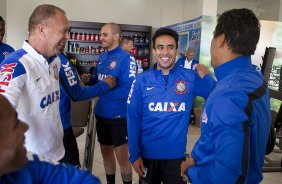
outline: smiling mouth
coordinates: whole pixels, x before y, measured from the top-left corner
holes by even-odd
[[[61,42],[58,44],[62,47],[66,46],[65,45],[65,42]]]
[[[171,57],[160,57],[161,60],[165,62],[168,62],[170,58]]]

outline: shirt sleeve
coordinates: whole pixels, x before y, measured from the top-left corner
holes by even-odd
[[[207,114],[208,121],[207,125],[203,123],[201,135],[195,145],[192,151],[192,155],[196,162],[196,165],[189,168],[188,173],[193,183],[236,183],[237,179],[243,174],[242,166],[244,141],[245,138],[243,124],[245,124],[247,120],[247,116],[244,111],[247,101],[247,96],[239,92],[230,92],[220,96],[216,101],[214,101],[211,109]]]
[[[211,75],[212,74],[206,74],[203,79],[199,76],[197,72],[195,70],[195,96],[200,96],[206,99],[207,99],[210,93],[213,89],[215,86],[216,82]]]
[[[1,63],[0,68],[0,93],[6,97],[15,109],[18,105],[18,102],[21,95],[26,82],[26,71],[24,67],[21,63],[11,61],[13,62],[5,62]]]
[[[91,86],[82,86],[80,85],[80,81],[77,73],[75,69],[72,64],[68,61],[68,59],[62,56],[60,56],[62,66],[60,70],[60,81],[61,87],[63,87],[70,98],[74,101],[88,100],[108,91],[110,89],[109,85],[102,81],[95,85]]]
[[[140,140],[141,128],[142,120],[143,106],[142,97],[141,86],[138,81],[134,80],[132,84],[132,86],[130,90],[127,102],[128,106],[127,107],[127,119],[128,139],[128,144],[130,157],[129,158],[130,162],[133,163],[140,157]]]
[[[74,183],[78,184],[82,183],[87,184],[99,184],[101,183],[98,178],[93,175],[88,171],[84,170],[80,170],[71,165],[51,162],[38,157],[35,155],[33,155],[33,159],[28,162],[27,169],[31,175],[32,177],[36,178],[37,183]]]

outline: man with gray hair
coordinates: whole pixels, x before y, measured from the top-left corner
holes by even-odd
[[[59,80],[60,60],[57,56],[61,51],[65,44],[68,38],[69,23],[64,11],[57,6],[45,4],[37,6],[30,17],[28,26],[29,34],[28,40],[24,42],[22,48],[14,52],[0,64],[0,94],[5,96],[16,110],[20,120],[27,122],[30,128],[26,133],[26,146],[27,150],[34,153],[55,161],[60,161],[63,157],[65,152],[63,144],[63,130],[60,118],[59,109],[59,101],[60,93]]]
[[[186,52],[186,57],[179,58],[176,63],[175,66],[181,66],[188,69],[194,70],[196,69],[196,65],[200,62],[195,59],[194,58],[196,54],[196,52],[194,48],[193,47],[189,47]]]

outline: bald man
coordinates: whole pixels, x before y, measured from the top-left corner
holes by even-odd
[[[94,81],[103,80],[107,75],[114,76],[117,82],[116,87],[104,94],[100,95],[96,105],[95,112],[97,123],[97,134],[100,145],[102,155],[108,184],[115,183],[115,176],[116,168],[115,155],[120,167],[123,183],[132,183],[132,169],[129,162],[127,140],[127,126],[126,117],[127,99],[131,85],[136,76],[136,64],[134,58],[127,52],[121,48],[119,44],[121,33],[119,25],[112,23],[108,23],[103,26],[101,30],[101,38],[102,46],[106,51],[99,56],[96,70],[94,75],[95,79]]]

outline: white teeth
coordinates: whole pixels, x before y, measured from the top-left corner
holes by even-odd
[[[162,57],[160,58],[164,61],[168,61],[169,59],[169,57]]]

